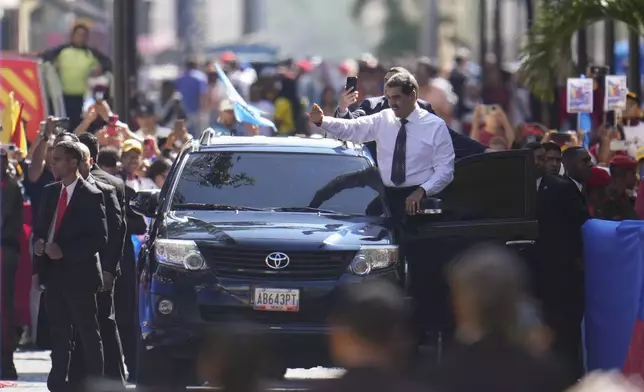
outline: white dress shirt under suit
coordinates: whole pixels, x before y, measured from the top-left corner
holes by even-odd
[[[453,179],[455,155],[450,134],[444,121],[437,116],[430,113],[416,105],[415,109],[407,118],[406,130],[407,134],[406,153],[406,181],[397,187],[421,186],[425,190],[427,197],[437,194],[450,184]],[[396,117],[392,109],[387,109],[378,113],[350,120],[324,116],[322,121],[321,128],[342,140],[357,142],[363,142],[376,141],[378,166],[382,179],[386,187],[396,187],[391,180],[392,165],[395,144],[401,124],[400,119]]]

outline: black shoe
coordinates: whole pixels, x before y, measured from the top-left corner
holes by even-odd
[[[18,379],[18,375],[16,370],[12,363],[9,368],[3,369],[0,372],[0,380],[11,381],[17,381]]]

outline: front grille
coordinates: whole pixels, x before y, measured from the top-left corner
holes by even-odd
[[[212,322],[234,322],[251,321],[258,324],[265,325],[292,324],[315,324],[322,325],[326,324],[328,313],[328,309],[319,307],[310,308],[306,302],[301,304],[300,312],[257,311],[250,307],[245,308],[241,307],[207,306],[199,306],[201,318],[205,321]]]
[[[273,270],[266,265],[266,257],[277,250],[267,250],[247,249],[199,245],[200,250],[209,266],[219,277],[283,280],[329,280],[336,279],[344,272],[355,255],[356,251],[278,251],[287,254],[290,260],[288,266],[279,270]]]

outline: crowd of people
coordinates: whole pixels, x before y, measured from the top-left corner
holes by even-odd
[[[412,72],[400,66],[385,67],[372,57],[345,63],[331,71],[329,63],[301,60],[254,68],[228,52],[217,59],[239,93],[276,125],[276,129],[238,122],[233,105],[214,69],[189,59],[177,80],[163,82],[156,102],[139,93],[133,99],[135,110],[127,124],[110,107],[109,95],[97,95],[88,80],[112,68],[98,50],[87,51],[87,27],[75,26],[70,44],[44,54],[45,60],[57,63],[70,122],[67,128],[52,117],[43,120],[38,138],[32,142],[27,156],[2,149],[2,289],[3,311],[1,379],[17,379],[12,356],[19,337],[21,345],[52,349],[52,368],[47,385],[51,391],[61,391],[89,376],[105,376],[124,386],[126,373],[136,375],[137,340],[135,244],[132,237],[145,234],[147,222],[128,207],[136,191],[161,188],[178,152],[207,126],[232,136],[285,136],[317,134],[365,143],[378,165],[394,217],[411,225],[423,199],[440,193],[452,181],[454,161],[470,155],[510,149],[531,149],[535,158],[539,236],[536,246],[522,261],[501,248],[477,248],[454,260],[448,268],[456,326],[449,338],[457,342],[447,359],[418,384],[391,374],[401,367],[416,339],[403,300],[395,287],[374,285],[358,292],[349,288],[330,322],[343,328],[334,329],[329,344],[335,360],[350,371],[326,390],[373,389],[421,390],[428,385],[442,391],[489,390],[563,391],[583,375],[580,322],[583,316],[583,250],[581,227],[589,217],[613,220],[644,219],[644,182],[639,181],[644,155],[633,157],[611,148],[611,141],[624,138],[618,127],[599,124],[589,133],[551,131],[532,121],[518,78],[511,89],[500,88],[493,74],[482,89],[473,81],[466,52],[458,55],[451,70],[444,72],[427,59],[418,59]],[[259,355],[244,355],[256,349],[250,333],[240,338],[229,331],[215,337],[200,356],[200,373],[210,383],[222,383],[236,391],[253,389]],[[14,306],[15,276],[24,254],[34,259],[31,326],[17,335]],[[416,276],[441,275],[441,271],[428,270],[423,255],[410,246],[406,255]],[[641,118],[639,98],[630,94],[626,118]],[[23,248],[23,222],[32,228],[29,248]],[[417,299],[427,294],[424,281],[411,289]],[[358,76],[357,89],[345,89],[346,76]],[[561,361],[561,368],[545,362],[550,353]],[[23,202],[29,202],[31,215],[23,215]],[[80,201],[75,207],[70,198],[78,193]]]

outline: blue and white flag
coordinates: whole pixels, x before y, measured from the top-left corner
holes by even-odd
[[[262,127],[270,127],[276,130],[276,126],[269,120],[263,117],[262,116],[262,111],[248,104],[241,96],[234,87],[219,64],[215,62],[214,66],[220,80],[224,85],[226,93],[234,108],[235,117],[239,123],[247,123]]]

